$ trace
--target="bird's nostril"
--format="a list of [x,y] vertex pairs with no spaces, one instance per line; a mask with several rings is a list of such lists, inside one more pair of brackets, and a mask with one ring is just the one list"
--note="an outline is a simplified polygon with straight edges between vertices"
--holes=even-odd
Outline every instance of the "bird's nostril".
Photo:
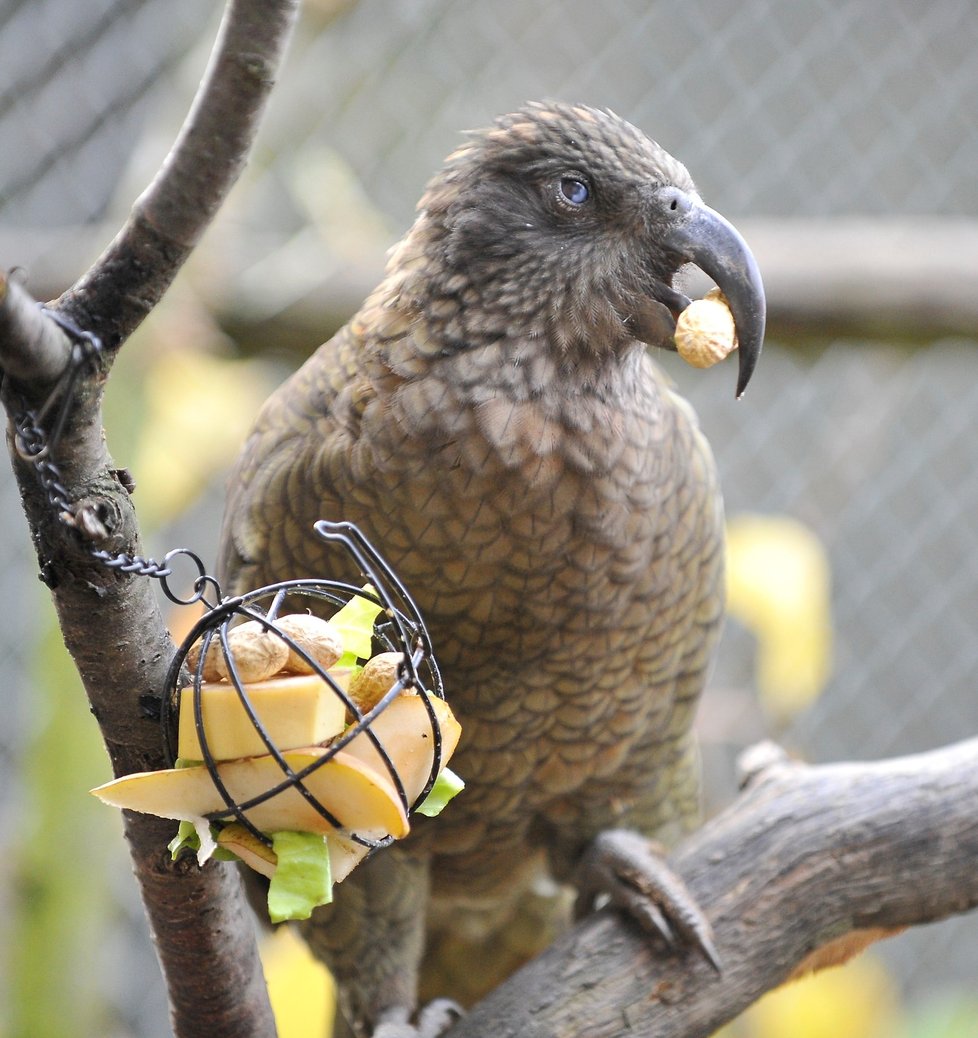
[[655,193],[662,211],[680,216],[688,207],[688,199],[682,190],[670,185],[659,188]]

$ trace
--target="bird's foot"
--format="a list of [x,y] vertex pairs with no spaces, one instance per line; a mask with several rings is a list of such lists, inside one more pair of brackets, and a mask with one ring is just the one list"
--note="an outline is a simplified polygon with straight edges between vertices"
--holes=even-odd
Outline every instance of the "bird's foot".
[[684,943],[695,948],[720,974],[721,964],[714,944],[711,926],[682,881],[665,863],[663,848],[634,831],[620,829],[603,831],[593,842],[581,862],[578,888],[577,915],[581,916],[592,909],[603,895],[634,919],[646,932],[660,936],[672,947]]
[[437,1038],[447,1030],[453,1023],[464,1015],[463,1008],[451,999],[434,999],[424,1007],[418,1015],[416,1023],[412,1023],[407,1010],[400,1008],[391,1009],[382,1015],[373,1033],[372,1038]]

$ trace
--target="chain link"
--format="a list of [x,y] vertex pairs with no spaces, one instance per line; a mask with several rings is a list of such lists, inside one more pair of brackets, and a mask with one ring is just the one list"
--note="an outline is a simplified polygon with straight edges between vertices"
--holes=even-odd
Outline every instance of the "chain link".
[[[51,459],[60,440],[72,403],[75,384],[85,368],[94,364],[103,349],[101,340],[93,333],[82,330],[61,314],[41,305],[42,312],[62,329],[71,340],[72,348],[66,367],[38,413],[25,406],[12,417],[15,428],[14,447],[21,459],[34,468],[49,504],[64,525],[73,525],[74,508],[58,467]],[[101,549],[89,548],[89,554],[107,567],[121,572],[158,579],[166,596],[176,604],[189,605],[201,601],[208,586],[213,587],[220,599],[220,590],[215,579],[207,574],[202,560],[192,551],[183,548],[171,550],[162,561],[122,552],[114,553]],[[189,558],[197,570],[193,594],[189,599],[181,597],[170,587],[168,579],[173,573],[170,563],[176,555]],[[49,433],[45,432],[41,422],[52,412],[55,417]]]

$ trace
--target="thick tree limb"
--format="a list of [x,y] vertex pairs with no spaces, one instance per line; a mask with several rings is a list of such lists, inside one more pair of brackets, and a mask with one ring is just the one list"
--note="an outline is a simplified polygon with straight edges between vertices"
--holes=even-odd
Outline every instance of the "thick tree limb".
[[[103,440],[100,393],[116,351],[157,302],[217,210],[243,166],[296,12],[297,0],[231,0],[209,68],[182,133],[156,179],[135,205],[129,220],[90,271],[51,308],[100,340],[105,347],[74,384],[63,432],[49,459],[56,464],[66,506],[52,503],[35,462],[11,451],[43,578],[51,588],[64,639],[80,673],[117,774],[164,766],[159,726],[144,707],[160,696],[174,650],[149,579],[107,568],[91,554],[94,548],[137,557],[141,551],[129,476],[115,469]],[[234,870],[211,866],[203,870],[169,862],[165,846],[174,826],[134,814],[126,819],[127,835],[170,996],[173,1027],[178,1038],[273,1035],[274,1026],[250,921]],[[71,342],[14,282],[0,279],[0,366],[4,373],[1,397],[13,420],[50,398],[72,350]],[[59,402],[52,412],[35,418],[47,432]]]
[[752,777],[746,790],[732,805],[679,847],[670,860],[712,922],[725,971],[719,978],[705,961],[657,950],[612,912],[601,911],[581,923],[488,997],[450,1031],[450,1038],[579,1038],[704,1038],[790,975],[811,952],[853,932],[874,928],[889,930],[934,921],[978,906],[978,747],[977,739],[929,753],[872,764],[844,764],[810,767],[779,758]]

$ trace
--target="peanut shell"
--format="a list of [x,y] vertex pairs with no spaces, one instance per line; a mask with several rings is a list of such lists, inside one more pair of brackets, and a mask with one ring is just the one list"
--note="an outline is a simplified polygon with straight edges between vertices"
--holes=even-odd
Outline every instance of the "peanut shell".
[[[290,638],[316,661],[323,670],[327,670],[339,660],[343,653],[342,636],[335,626],[322,618],[309,614],[290,614],[278,619],[276,625],[282,633]],[[284,669],[290,673],[299,674],[313,673],[314,669],[291,647]]]
[[364,713],[368,711],[391,689],[398,677],[398,668],[403,658],[401,652],[386,652],[375,655],[367,662],[362,670],[351,679],[348,690],[348,695]]
[[[218,663],[219,658],[223,662],[219,637],[215,635],[210,641],[202,669],[202,681],[207,682],[215,682],[220,680],[222,675]],[[185,662],[187,668],[193,676],[196,670],[202,649],[202,641],[197,641],[189,648]]]
[[698,368],[707,368],[721,361],[737,348],[736,330],[732,314],[719,289],[714,289],[701,299],[694,300],[678,317],[674,339],[678,353],[689,364]]
[[[274,633],[265,629],[259,621],[251,620],[228,632],[228,644],[240,680],[244,683],[263,681],[278,673],[285,665],[289,657],[289,646]],[[230,680],[228,664],[222,653],[217,658],[217,668],[222,678]]]

